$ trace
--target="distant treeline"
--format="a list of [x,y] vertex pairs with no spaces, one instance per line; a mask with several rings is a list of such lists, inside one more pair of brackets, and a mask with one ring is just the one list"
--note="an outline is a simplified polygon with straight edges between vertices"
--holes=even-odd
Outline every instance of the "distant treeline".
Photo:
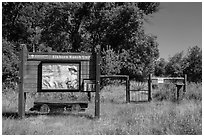
[[[186,79],[190,82],[202,82],[202,50],[198,46],[194,46],[189,48],[186,54],[184,54],[184,51],[179,52],[174,55],[167,60],[163,59],[165,58],[160,58],[158,59],[154,62],[152,62],[153,67],[152,65],[153,72],[151,72],[154,76],[165,77],[183,77],[185,73],[189,77]],[[103,58],[102,73],[105,74],[126,74],[130,75],[130,78],[141,81],[147,76],[142,74],[144,74],[144,70],[138,71],[138,74],[140,71],[141,75],[136,75],[138,76],[132,75],[131,76],[129,72],[125,72],[124,67],[130,67],[132,66],[127,63],[129,62],[123,62],[123,58],[125,54],[123,53],[118,54],[111,49],[110,49],[103,52]],[[144,68],[146,67],[145,65]]]

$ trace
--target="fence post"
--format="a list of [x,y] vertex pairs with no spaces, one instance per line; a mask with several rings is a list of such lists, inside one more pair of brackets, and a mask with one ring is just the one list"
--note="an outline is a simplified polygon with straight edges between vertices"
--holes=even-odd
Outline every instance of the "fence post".
[[184,93],[187,92],[187,74],[185,74],[184,77],[184,86],[183,91]]
[[96,85],[95,100],[95,117],[98,118],[100,117],[100,73],[101,75],[100,68],[100,46],[97,46],[96,49]]
[[88,100],[91,101],[91,92],[87,92]]
[[130,90],[129,87],[130,89],[129,77],[128,75],[126,78],[126,103],[130,103]]
[[20,79],[19,84],[18,102],[18,112],[19,118],[23,118],[25,115],[25,98],[26,100],[25,96],[26,98],[24,91],[24,77],[26,69],[27,52],[26,44],[25,46],[23,43],[22,48],[20,52],[20,60],[19,67],[20,65],[19,71],[19,75]]
[[152,99],[151,95],[152,89],[152,74],[149,74],[148,87],[148,101],[151,101]]

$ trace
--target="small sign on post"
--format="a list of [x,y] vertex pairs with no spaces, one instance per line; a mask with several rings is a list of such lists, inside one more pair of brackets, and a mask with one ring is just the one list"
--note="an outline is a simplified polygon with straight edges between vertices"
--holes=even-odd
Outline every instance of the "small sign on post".
[[164,83],[164,78],[158,78],[158,83]]

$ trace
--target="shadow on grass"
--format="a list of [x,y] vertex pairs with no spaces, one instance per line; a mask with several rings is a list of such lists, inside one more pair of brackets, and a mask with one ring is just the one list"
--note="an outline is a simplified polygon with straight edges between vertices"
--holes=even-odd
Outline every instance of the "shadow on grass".
[[[32,112],[26,112],[25,114],[25,118],[32,117],[36,117],[41,115],[54,116],[69,116],[80,117],[84,117],[88,119],[95,119],[95,117],[93,115],[85,113],[80,113],[82,112],[76,113],[78,112],[74,113],[72,112],[66,113],[58,112],[48,113]],[[17,112],[2,112],[2,117],[5,118],[11,118],[18,119],[21,117],[19,117]]]

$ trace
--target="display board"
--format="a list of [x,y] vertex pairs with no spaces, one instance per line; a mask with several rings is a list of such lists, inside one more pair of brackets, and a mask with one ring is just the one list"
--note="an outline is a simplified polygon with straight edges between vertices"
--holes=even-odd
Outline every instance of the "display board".
[[94,60],[95,62],[93,55],[90,53],[37,53],[27,52],[26,54],[25,52],[27,58],[25,63],[24,86],[24,92],[50,92],[54,91],[54,92],[58,91],[62,92],[73,91],[73,92],[78,91],[84,91],[83,88],[83,80],[86,79],[95,79],[95,65]]
[[[95,92],[95,117],[99,118],[100,116],[100,68],[101,61],[100,56],[100,46],[96,46],[96,51],[92,53],[56,53],[28,52],[26,45],[22,44],[22,49],[20,52],[19,75],[20,81],[19,79],[18,110],[19,118],[23,118],[25,115],[25,111],[26,93],[33,92],[86,92],[90,93],[91,92]],[[88,82],[88,90],[84,90],[84,82]]]

